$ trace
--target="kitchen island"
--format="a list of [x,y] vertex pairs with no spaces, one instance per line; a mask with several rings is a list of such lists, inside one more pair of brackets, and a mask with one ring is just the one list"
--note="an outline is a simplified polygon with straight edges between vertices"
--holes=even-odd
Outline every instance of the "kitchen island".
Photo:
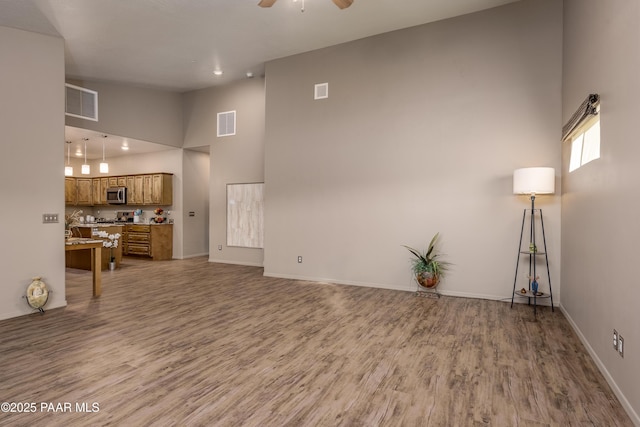
[[[103,247],[100,262],[101,270],[108,270],[110,259],[112,252],[115,259],[116,268],[119,268],[122,258],[122,252],[123,226],[111,223],[106,224],[84,224],[74,227],[74,236],[82,238],[90,238],[104,242],[110,240],[106,238],[97,237],[97,232],[104,231],[110,234],[114,234],[118,233],[122,236],[118,240],[117,247],[112,250],[111,248]],[[87,270],[91,270],[91,254],[87,251],[67,251],[65,254],[65,265],[69,268],[74,268]]]
[[65,255],[88,252],[90,261],[90,269],[92,273],[93,296],[98,298],[101,294],[101,270],[99,265],[99,261],[101,257],[103,241],[99,239],[81,238],[73,238],[65,239]]

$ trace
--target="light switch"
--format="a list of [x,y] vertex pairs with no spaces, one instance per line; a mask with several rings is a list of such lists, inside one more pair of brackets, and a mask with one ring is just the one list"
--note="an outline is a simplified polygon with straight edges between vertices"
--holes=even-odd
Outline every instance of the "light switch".
[[58,214],[52,213],[46,213],[42,215],[43,221],[43,223],[58,223]]

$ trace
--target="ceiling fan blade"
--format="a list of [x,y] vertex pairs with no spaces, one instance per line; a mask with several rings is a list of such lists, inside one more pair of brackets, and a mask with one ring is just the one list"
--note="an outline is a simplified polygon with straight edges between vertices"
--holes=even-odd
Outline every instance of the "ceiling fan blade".
[[261,0],[258,4],[259,6],[264,8],[269,7],[270,7],[277,1],[275,0]]
[[353,0],[333,0],[334,4],[340,8],[340,9],[344,9],[350,7],[353,2]]

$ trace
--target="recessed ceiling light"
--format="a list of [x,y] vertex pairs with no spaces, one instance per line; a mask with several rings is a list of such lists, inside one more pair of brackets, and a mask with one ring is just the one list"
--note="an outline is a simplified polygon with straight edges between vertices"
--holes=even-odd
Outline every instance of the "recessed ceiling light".
[[214,75],[219,76],[223,74],[223,71],[221,70],[214,70]]

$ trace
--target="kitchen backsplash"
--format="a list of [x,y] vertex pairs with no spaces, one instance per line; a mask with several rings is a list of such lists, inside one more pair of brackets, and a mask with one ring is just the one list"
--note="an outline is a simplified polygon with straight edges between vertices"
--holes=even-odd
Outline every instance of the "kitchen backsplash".
[[[94,218],[94,222],[101,220],[118,220],[118,213],[124,212],[133,219],[135,211],[141,212],[139,216],[139,223],[149,223],[156,215],[153,209],[133,209],[129,210],[120,208],[99,207],[65,207],[65,215],[73,214],[71,213],[82,211],[83,220],[86,222],[87,215]],[[170,210],[165,210],[164,215],[169,220],[171,216],[167,216]]]

